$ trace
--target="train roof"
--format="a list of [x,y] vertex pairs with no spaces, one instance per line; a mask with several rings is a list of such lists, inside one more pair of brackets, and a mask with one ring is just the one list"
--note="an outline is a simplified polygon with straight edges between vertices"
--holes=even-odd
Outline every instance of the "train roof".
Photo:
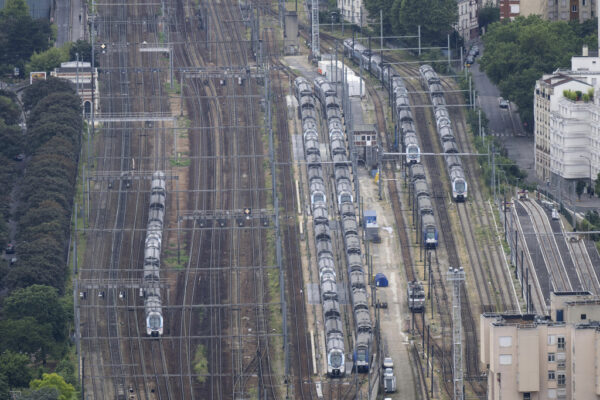
[[415,179],[414,182],[414,192],[416,196],[429,195],[430,193],[428,185],[426,180],[424,179]]
[[432,214],[426,214],[422,216],[422,225],[425,226],[435,226],[435,220]]
[[425,174],[425,169],[423,165],[419,163],[415,164],[410,165],[410,172],[411,180],[420,179],[425,179],[426,175]]

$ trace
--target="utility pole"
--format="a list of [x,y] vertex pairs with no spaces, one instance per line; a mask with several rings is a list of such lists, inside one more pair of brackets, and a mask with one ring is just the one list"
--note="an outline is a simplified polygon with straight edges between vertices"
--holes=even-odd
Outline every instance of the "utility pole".
[[[96,1],[92,0],[92,13],[91,18],[92,20],[90,32],[91,44],[92,49],[91,50],[91,94],[92,98],[91,111],[91,136],[94,136],[95,123],[94,119],[95,115],[95,84],[94,80],[95,60],[95,41],[94,37],[95,25],[95,2]],[[90,167],[90,141],[91,141],[89,132],[88,131],[87,144],[87,163]]]
[[453,328],[453,370],[454,374],[453,378],[454,392],[453,400],[463,400],[463,388],[462,337],[461,312],[460,295],[461,285],[465,279],[465,274],[463,268],[450,268],[447,275],[447,280],[453,284],[453,302],[452,306]]
[[313,58],[319,59],[320,57],[319,29],[319,14],[318,10],[319,4],[318,0],[311,0],[312,30],[312,36],[311,51],[313,55]]

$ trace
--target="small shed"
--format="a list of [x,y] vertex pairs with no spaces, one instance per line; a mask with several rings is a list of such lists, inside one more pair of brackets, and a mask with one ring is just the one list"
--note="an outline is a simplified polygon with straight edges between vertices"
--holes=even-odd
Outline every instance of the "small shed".
[[381,241],[379,234],[379,228],[377,222],[376,210],[364,210],[364,214],[363,212],[365,222],[366,234],[367,240],[377,243]]
[[374,279],[376,287],[387,287],[388,285],[388,280],[386,276],[382,273],[377,273]]

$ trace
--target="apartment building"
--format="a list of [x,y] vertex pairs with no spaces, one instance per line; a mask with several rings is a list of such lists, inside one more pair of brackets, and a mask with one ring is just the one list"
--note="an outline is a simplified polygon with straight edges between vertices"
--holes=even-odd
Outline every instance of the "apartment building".
[[576,181],[581,179],[594,181],[600,169],[600,95],[594,95],[600,82],[600,57],[590,56],[585,46],[581,56],[572,57],[571,70],[558,70],[552,74],[545,75],[536,82],[534,96],[534,118],[535,164],[536,176],[546,183],[569,193],[574,193]]
[[461,37],[467,42],[478,37],[478,0],[457,0],[458,12],[458,22],[455,28]]
[[337,0],[337,7],[341,12],[344,19],[345,20],[362,27],[366,22],[367,16],[368,16],[362,0]]
[[576,20],[582,22],[591,18],[595,18],[596,0],[500,0],[499,4],[500,8],[500,19],[508,18],[513,19],[518,16],[540,15],[542,18],[554,21],[567,21]]
[[487,367],[488,377],[488,400],[515,400],[562,399],[566,400],[587,399],[600,399],[600,371],[595,360],[600,359],[600,297],[593,296],[588,292],[551,293],[551,316],[503,314],[482,314],[480,318],[480,361]]

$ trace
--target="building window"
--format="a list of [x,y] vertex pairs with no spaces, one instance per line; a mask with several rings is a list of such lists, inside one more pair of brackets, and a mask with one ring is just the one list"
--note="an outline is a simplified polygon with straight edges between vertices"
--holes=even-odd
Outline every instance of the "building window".
[[510,336],[501,336],[503,337],[499,337],[499,346],[502,347],[510,347],[512,344],[512,337]]
[[548,372],[548,380],[554,380],[556,379],[555,372],[556,371],[551,370],[549,371]]
[[581,314],[580,319],[583,320],[587,319],[587,315],[585,314]]
[[577,12],[577,5],[573,5],[572,8],[572,12]]
[[585,6],[586,4],[586,0],[582,0],[582,5]]
[[558,337],[558,349],[565,349],[565,338],[563,337]]
[[531,395],[528,391],[527,393],[523,393],[523,400],[531,400]]
[[512,355],[508,354],[509,355],[500,355],[499,358],[499,364],[502,365],[511,365],[512,363]]
[[548,362],[555,362],[555,353],[548,353]]
[[566,375],[564,374],[558,374],[558,376],[557,383],[559,387],[564,387],[566,384]]

